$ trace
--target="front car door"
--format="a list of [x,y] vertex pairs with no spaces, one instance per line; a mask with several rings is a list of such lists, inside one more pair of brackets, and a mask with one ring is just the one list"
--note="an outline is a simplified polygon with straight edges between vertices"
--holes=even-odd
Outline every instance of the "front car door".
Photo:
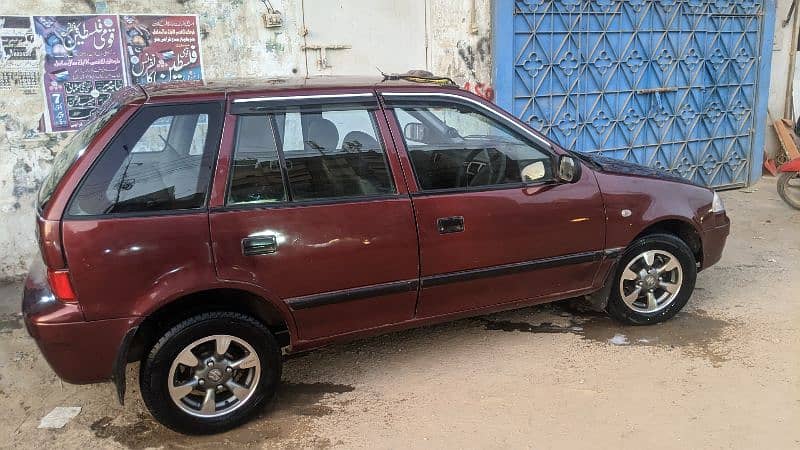
[[278,300],[288,303],[299,331],[298,341],[306,341],[413,319],[418,282],[418,255],[416,231],[411,202],[400,173],[399,163],[393,142],[384,140],[386,125],[374,92],[363,90],[345,94],[334,92],[315,95],[284,93],[285,97],[236,97],[230,104],[216,180],[227,182],[223,196],[209,213],[218,277],[258,285]]
[[400,159],[415,174],[409,185],[419,230],[420,250],[421,290],[417,310],[417,317],[428,317],[478,309],[497,304],[528,301],[582,293],[590,288],[602,257],[605,223],[603,203],[594,175],[586,169],[578,182],[570,184],[556,182],[552,173],[557,153],[550,144],[469,94],[460,92],[387,90],[380,92],[389,111],[390,127],[399,147],[405,147]]

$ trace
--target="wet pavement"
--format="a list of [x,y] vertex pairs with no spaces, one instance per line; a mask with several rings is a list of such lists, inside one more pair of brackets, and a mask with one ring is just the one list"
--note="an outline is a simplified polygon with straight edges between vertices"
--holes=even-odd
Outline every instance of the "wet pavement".
[[669,349],[679,348],[689,355],[703,357],[716,364],[726,361],[728,357],[727,351],[718,349],[726,339],[722,333],[733,324],[728,321],[712,317],[702,310],[696,310],[692,312],[682,312],[667,322],[650,326],[628,326],[620,324],[603,314],[581,313],[574,315],[562,307],[546,305],[543,309],[551,308],[558,318],[567,318],[567,323],[559,324],[547,321],[538,323],[516,322],[499,320],[479,319],[487,330],[497,330],[509,332],[544,333],[567,333],[576,335],[585,340],[623,346],[648,346]]

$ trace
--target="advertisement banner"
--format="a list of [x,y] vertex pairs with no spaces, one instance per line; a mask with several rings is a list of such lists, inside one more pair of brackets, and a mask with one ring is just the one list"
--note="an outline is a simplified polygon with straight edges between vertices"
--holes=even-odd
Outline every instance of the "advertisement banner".
[[30,16],[0,16],[0,91],[16,88],[26,91],[34,91],[38,86],[38,55],[39,49],[36,41]]
[[44,56],[43,88],[47,110],[45,115],[47,131],[67,131],[79,129],[107,99],[126,84],[118,15],[74,15],[70,16],[33,16],[35,31],[42,41]]
[[203,79],[198,22],[197,16],[121,15],[121,20],[123,37],[125,48],[125,58],[128,76],[131,83],[138,84],[177,82],[198,82]]

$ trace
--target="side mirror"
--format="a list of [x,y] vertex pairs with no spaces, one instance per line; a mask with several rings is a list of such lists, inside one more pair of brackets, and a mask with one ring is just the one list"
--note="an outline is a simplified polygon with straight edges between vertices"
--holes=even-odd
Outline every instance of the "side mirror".
[[561,155],[558,160],[556,174],[558,180],[567,183],[574,183],[580,180],[581,174],[581,164],[576,158],[570,155]]
[[403,130],[403,134],[406,140],[417,142],[425,143],[428,137],[428,131],[426,126],[421,123],[417,122],[406,123]]

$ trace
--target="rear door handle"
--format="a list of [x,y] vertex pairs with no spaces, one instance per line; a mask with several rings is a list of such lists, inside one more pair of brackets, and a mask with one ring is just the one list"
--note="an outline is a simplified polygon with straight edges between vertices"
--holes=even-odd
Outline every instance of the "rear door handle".
[[241,246],[242,244],[242,252],[244,256],[251,256],[269,254],[277,252],[277,238],[273,235],[269,235],[267,236],[261,236],[249,237],[242,239]]
[[464,218],[461,216],[454,216],[450,217],[441,218],[437,219],[437,227],[440,234],[444,234],[460,232],[464,232]]

